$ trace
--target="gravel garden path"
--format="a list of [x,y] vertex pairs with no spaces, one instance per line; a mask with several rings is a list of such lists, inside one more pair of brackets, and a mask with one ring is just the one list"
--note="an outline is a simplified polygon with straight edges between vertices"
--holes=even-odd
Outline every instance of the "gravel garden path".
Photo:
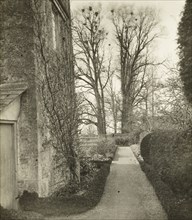
[[47,220],[74,220],[78,219],[85,220],[106,220],[104,219],[113,220],[167,220],[167,217],[155,193],[153,188],[140,168],[139,164],[132,151],[130,147],[118,147],[115,157],[111,165],[111,170],[107,180],[104,193],[101,200],[97,206],[93,209],[87,212],[82,214],[62,217],[47,218]]

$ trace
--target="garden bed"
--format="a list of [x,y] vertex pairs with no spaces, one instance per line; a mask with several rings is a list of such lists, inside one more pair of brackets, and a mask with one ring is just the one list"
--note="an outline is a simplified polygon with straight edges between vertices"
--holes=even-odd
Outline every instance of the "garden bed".
[[100,200],[102,196],[104,189],[107,177],[109,173],[110,169],[110,164],[108,163],[103,163],[100,169],[96,172],[91,181],[87,182],[87,186],[85,181],[81,183],[84,184],[79,192],[70,195],[65,193],[65,191],[62,195],[62,189],[56,194],[53,196],[46,198],[38,198],[33,201],[31,201],[27,198],[21,198],[20,203],[23,210],[28,211],[33,211],[41,214],[45,216],[58,216],[65,215],[78,214],[86,211],[94,207]]
[[42,219],[46,216],[66,216],[74,214],[78,214],[89,210],[95,207],[98,203],[102,197],[107,177],[110,171],[110,165],[112,161],[116,151],[117,147],[112,139],[98,142],[97,150],[93,150],[91,157],[87,157],[84,153],[81,154],[84,156],[80,158],[80,183],[70,182],[65,186],[52,194],[50,197],[44,198],[39,198],[37,193],[30,193],[25,190],[19,201],[20,203],[21,210],[17,211],[12,210],[8,210],[1,208],[1,219],[8,220],[16,219],[15,220]]
[[0,206],[0,219],[3,220],[42,220],[45,218],[42,215],[34,212],[30,212],[26,211],[26,212],[19,210],[10,210],[4,209],[4,208]]

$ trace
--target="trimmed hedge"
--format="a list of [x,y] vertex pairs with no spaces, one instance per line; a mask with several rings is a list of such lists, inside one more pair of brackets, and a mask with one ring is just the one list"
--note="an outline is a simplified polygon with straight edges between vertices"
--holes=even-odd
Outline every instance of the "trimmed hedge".
[[192,196],[192,136],[192,132],[190,129],[186,131],[156,131],[145,137],[141,143],[141,154],[145,162],[152,165],[152,166],[163,181],[168,184],[175,193],[184,194],[188,196]]
[[174,193],[170,188],[171,187],[164,182],[163,182],[159,176],[154,168],[145,162],[139,161],[142,169],[153,186],[158,197],[160,201],[168,216],[168,220],[191,220],[192,218],[192,198],[185,198],[185,196],[182,197]]
[[192,196],[192,131],[188,130],[189,131],[185,131],[179,132],[174,131],[166,132],[168,131],[155,132],[152,136],[150,142],[150,156],[152,165],[159,175],[163,181],[167,183],[171,187],[174,192],[188,195]]
[[145,173],[147,177],[153,186],[158,197],[160,201],[168,216],[168,220],[192,220],[192,197],[188,196],[184,194],[183,195],[173,192],[169,184],[167,184],[163,181],[162,180],[158,173],[154,168],[153,166],[143,161],[139,154],[140,150],[139,146],[136,145],[131,147],[140,164],[141,168]]
[[142,140],[140,146],[140,151],[141,155],[143,158],[145,162],[150,164],[151,163],[150,156],[150,146],[149,144],[152,134],[150,133],[151,134],[147,134]]

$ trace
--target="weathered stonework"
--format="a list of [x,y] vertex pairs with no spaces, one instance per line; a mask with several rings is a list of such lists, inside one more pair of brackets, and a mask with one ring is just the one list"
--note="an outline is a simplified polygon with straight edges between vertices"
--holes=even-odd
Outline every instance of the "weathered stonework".
[[37,135],[35,131],[37,127],[36,108],[36,100],[34,79],[31,77],[35,72],[33,48],[34,40],[32,32],[33,24],[33,20],[30,15],[31,13],[26,1],[13,1],[10,0],[1,2],[1,10],[2,18],[1,23],[2,27],[1,36],[1,63],[3,64],[1,67],[1,83],[5,82],[24,81],[28,83],[29,87],[27,91],[22,95],[20,116],[19,117],[17,125],[17,131],[19,151],[18,160],[18,174],[19,188],[26,188],[31,191],[37,191],[38,187],[37,180],[37,170],[38,165],[36,160],[37,156]]
[[[45,107],[43,104],[40,81],[44,78],[44,65],[42,61],[42,55],[39,48],[39,39],[37,38],[38,22],[41,26],[40,36],[46,50],[46,57],[50,60],[49,69],[53,72],[57,65],[56,61],[58,56],[67,51],[67,58],[70,64],[66,73],[73,78],[72,48],[70,22],[70,9],[68,0],[43,0],[39,1],[40,6],[37,12],[34,8],[34,0],[1,0],[1,16],[0,25],[1,29],[0,38],[0,74],[0,84],[10,82],[20,81],[28,83],[28,89],[22,94],[21,98],[20,113],[17,122],[18,170],[17,179],[18,177],[18,189],[20,195],[25,190],[38,192],[40,196],[46,196],[58,188],[60,184],[67,183],[69,179],[70,173],[67,164],[64,168],[65,172],[61,174],[58,169],[55,169],[56,165],[54,158],[55,152],[52,146],[52,137],[49,128],[49,120],[46,114]],[[36,21],[40,14],[42,20]],[[68,86],[73,90],[74,84]]]

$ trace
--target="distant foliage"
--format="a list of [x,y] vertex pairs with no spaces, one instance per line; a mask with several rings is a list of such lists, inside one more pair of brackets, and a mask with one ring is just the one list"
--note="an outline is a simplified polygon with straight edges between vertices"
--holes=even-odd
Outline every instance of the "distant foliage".
[[180,72],[178,66],[174,66],[176,67],[170,67],[168,70],[168,78],[165,83],[164,86],[163,90],[164,90],[162,97],[163,98],[167,97],[165,104],[161,104],[156,107],[156,108],[159,113],[160,117],[159,116],[159,121],[156,119],[154,124],[158,126],[153,127],[159,128],[171,130],[175,129],[180,130],[184,130],[188,128],[192,123],[192,107],[190,103],[187,100],[184,94],[183,89],[183,85],[182,81],[180,77]]
[[180,51],[179,55],[180,57],[180,75],[183,82],[185,95],[191,104],[192,102],[192,1],[190,0],[186,0],[185,6],[184,8],[183,15],[179,24],[178,31],[179,38],[178,39],[178,43]]
[[[104,139],[98,142],[98,144],[96,148],[93,148],[91,154],[92,152],[93,158],[94,159],[104,160],[113,159],[114,154],[116,150],[115,142],[113,138],[107,138],[105,139]],[[97,156],[98,154],[98,158]]]
[[127,134],[123,134],[123,136],[120,135],[119,137],[118,134],[115,138],[115,144],[118,145],[125,146],[129,146],[135,144],[136,144],[140,141],[139,140],[140,131],[132,131],[134,132],[130,132]]

